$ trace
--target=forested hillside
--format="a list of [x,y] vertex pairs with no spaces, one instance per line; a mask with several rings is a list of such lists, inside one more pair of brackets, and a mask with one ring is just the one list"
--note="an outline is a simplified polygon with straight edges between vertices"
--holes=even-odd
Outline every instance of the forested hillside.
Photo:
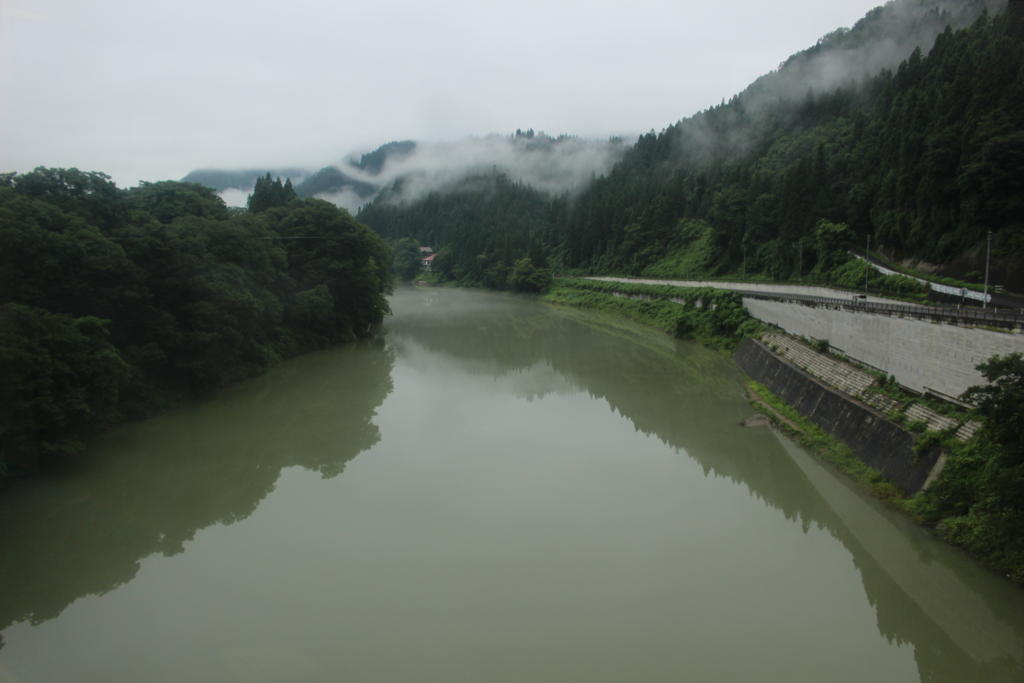
[[209,189],[194,183],[156,182],[121,191],[101,173],[39,168],[30,173],[0,175],[0,334],[0,473],[31,468],[77,451],[81,439],[123,419],[141,416],[262,371],[277,359],[368,335],[387,311],[386,295],[390,290],[390,250],[374,233],[326,201],[297,199],[289,186],[265,178],[249,210],[231,210]]
[[[376,178],[388,163],[400,162],[414,152],[417,146],[414,141],[388,142],[369,153],[362,154],[359,160],[350,159],[344,167],[350,169],[349,175],[337,166],[325,166],[299,184],[295,188],[298,195],[304,197],[314,197],[324,194],[330,195],[348,191],[360,200],[368,198],[380,190],[380,183]],[[361,172],[364,176],[364,180],[353,176],[350,172]]]
[[[521,183],[513,182],[503,173],[488,173],[465,178],[452,192],[432,192],[419,200],[409,203],[391,202],[386,195],[359,213],[359,220],[371,225],[386,239],[396,240],[409,235],[439,252],[431,269],[444,279],[469,282],[497,289],[509,287],[508,278],[518,260],[528,258],[534,268],[547,268],[549,259],[559,242],[559,227],[564,224],[567,201],[563,198],[555,198]],[[390,191],[400,193],[403,187],[399,185]]]
[[[1024,62],[1024,13],[1018,0],[991,16],[980,0],[961,3],[904,0],[873,11],[850,30],[835,31],[729,101],[640,138],[616,166],[577,196],[551,196],[496,177],[485,183],[475,177],[453,192],[403,202],[386,193],[361,212],[360,218],[388,238],[410,236],[454,255],[450,276],[493,285],[477,264],[506,272],[522,257],[547,260],[558,268],[666,276],[760,273],[774,278],[819,275],[834,267],[832,245],[864,245],[870,236],[872,247],[892,257],[961,277],[977,276],[984,267],[984,237],[993,231],[993,281],[1015,289],[1024,289],[1024,272],[1016,266],[1024,255]],[[926,43],[895,67],[877,70],[880,50],[904,33]],[[496,207],[514,205],[517,215],[503,215]]]

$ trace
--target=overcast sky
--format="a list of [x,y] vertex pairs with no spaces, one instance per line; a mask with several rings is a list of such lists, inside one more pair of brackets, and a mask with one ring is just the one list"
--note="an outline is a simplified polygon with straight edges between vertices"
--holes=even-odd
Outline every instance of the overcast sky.
[[731,96],[791,55],[839,26],[850,26],[881,0],[717,0],[710,2],[639,0],[410,1],[242,0],[0,0],[0,172],[56,165],[108,172],[121,187],[143,180],[178,179],[194,168],[281,165],[318,167],[396,139],[445,140],[525,129],[599,137],[656,130]]

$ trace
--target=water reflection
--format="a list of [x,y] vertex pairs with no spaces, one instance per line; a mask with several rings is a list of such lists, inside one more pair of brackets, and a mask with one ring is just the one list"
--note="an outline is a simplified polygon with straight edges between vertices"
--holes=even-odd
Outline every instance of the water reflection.
[[[56,481],[15,489],[0,499],[0,585],[19,588],[0,592],[0,626],[26,620],[36,623],[52,618],[79,596],[106,592],[134,577],[142,559],[154,553],[178,554],[200,528],[245,519],[273,489],[283,468],[298,465],[329,477],[338,475],[352,457],[382,440],[373,415],[405,371],[446,385],[435,394],[454,400],[469,374],[476,386],[528,400],[585,392],[609,405],[637,428],[697,462],[706,476],[734,481],[805,532],[824,528],[848,550],[877,619],[878,632],[891,641],[913,645],[921,681],[1022,681],[1023,595],[861,495],[800,451],[766,439],[762,431],[738,427],[750,411],[737,398],[743,377],[722,355],[603,317],[544,306],[532,299],[467,291],[405,290],[395,296],[385,345],[346,348],[302,358],[204,404],[117,431],[96,446],[104,455]],[[440,575],[449,572],[440,535],[417,542],[437,549],[426,566]],[[403,471],[401,494],[416,489],[451,492]],[[437,453],[411,463],[441,477]],[[372,509],[400,508],[407,495],[396,495]],[[482,444],[500,428],[473,424]],[[461,428],[457,419],[439,425],[439,436],[460,439],[445,430]],[[398,572],[394,566],[374,555],[375,572]],[[451,476],[473,477],[455,458]],[[409,523],[400,514],[392,523],[392,534]],[[419,586],[398,584],[411,601]],[[352,628],[365,629],[371,621],[369,611]],[[533,486],[544,486],[548,473],[537,472]],[[568,423],[567,432],[587,426]],[[9,649],[18,649],[12,630]],[[513,502],[521,491],[506,492]]]
[[273,488],[283,467],[300,466],[330,477],[340,475],[349,459],[378,442],[380,435],[371,418],[391,389],[392,352],[379,342],[312,354],[286,363],[262,377],[236,387],[215,398],[154,419],[120,428],[94,444],[92,453],[102,452],[102,457],[89,457],[73,472],[12,487],[0,500],[0,605],[0,629],[20,620],[38,623],[55,617],[69,604],[83,595],[104,593],[136,576],[140,560],[154,553],[174,556],[202,528],[215,524],[229,524],[248,517]]
[[459,365],[498,377],[520,374],[535,375],[528,398],[577,386],[606,402],[643,432],[654,436],[698,461],[706,474],[734,480],[807,531],[812,525],[827,530],[848,549],[862,579],[867,598],[876,610],[879,633],[891,641],[913,645],[922,681],[1024,681],[1024,594],[871,499],[792,446],[784,453],[765,453],[762,440],[740,425],[734,398],[740,387],[739,374],[723,376],[721,359],[712,352],[618,324],[614,319],[562,310],[555,315],[523,299],[460,292],[428,293],[407,292],[395,305],[399,315],[391,331],[391,342],[399,348],[419,345],[441,355],[457,358]]

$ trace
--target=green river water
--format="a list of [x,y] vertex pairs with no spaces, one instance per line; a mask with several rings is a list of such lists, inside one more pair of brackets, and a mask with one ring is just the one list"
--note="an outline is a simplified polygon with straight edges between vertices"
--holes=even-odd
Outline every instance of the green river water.
[[742,374],[725,356],[605,317],[552,307],[532,299],[467,290],[405,289],[396,292],[381,340],[300,357],[203,402],[111,431],[66,473],[9,487],[0,500],[0,683],[243,681],[490,682],[1018,682],[1024,680],[1024,593],[938,542],[767,429],[739,426],[753,412],[742,397]]

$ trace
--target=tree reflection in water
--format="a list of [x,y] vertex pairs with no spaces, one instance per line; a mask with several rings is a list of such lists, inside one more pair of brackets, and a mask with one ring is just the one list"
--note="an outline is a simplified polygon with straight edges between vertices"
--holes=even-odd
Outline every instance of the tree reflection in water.
[[55,617],[69,604],[83,595],[104,593],[134,578],[142,559],[152,554],[176,555],[199,530],[214,524],[230,524],[248,517],[273,488],[283,468],[297,466],[316,471],[326,478],[341,475],[347,462],[379,441],[380,433],[372,417],[392,388],[393,353],[379,340],[311,354],[284,363],[262,377],[238,385],[210,399],[143,422],[126,425],[98,439],[76,470],[13,486],[0,499],[0,585],[8,587],[0,593],[0,629],[20,620],[36,624]]
[[[518,298],[495,295],[486,303],[460,292],[447,292],[433,304],[444,314],[422,303],[438,294],[421,293],[415,309],[399,320],[391,343],[419,344],[435,353],[459,358],[460,364],[497,377],[546,366],[562,378],[551,386],[571,385],[605,401],[642,431],[697,460],[707,475],[731,479],[808,531],[813,525],[827,530],[849,551],[877,617],[879,632],[892,642],[913,645],[922,681],[984,680],[1013,682],[1024,680],[1024,593],[928,535],[907,520],[870,499],[837,476],[821,474],[780,448],[778,453],[763,453],[763,439],[744,437],[734,400],[743,379],[737,371],[734,381],[721,381],[721,358],[716,353],[620,322],[616,318],[570,310],[553,311]],[[470,305],[445,307],[445,300],[465,298]],[[722,449],[724,434],[729,434],[729,448]],[[540,397],[547,391],[540,387],[530,397]]]

